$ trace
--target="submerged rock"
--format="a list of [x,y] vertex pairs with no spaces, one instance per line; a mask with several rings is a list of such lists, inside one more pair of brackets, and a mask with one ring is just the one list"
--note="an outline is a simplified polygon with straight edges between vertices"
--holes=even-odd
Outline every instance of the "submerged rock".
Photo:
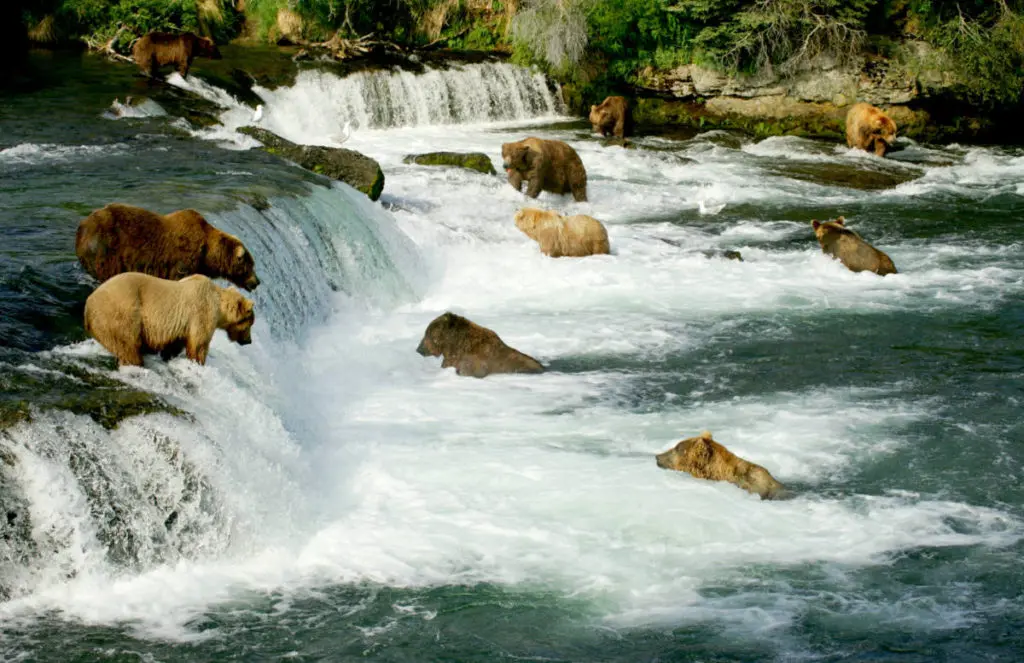
[[447,166],[464,168],[486,174],[495,175],[496,171],[489,157],[485,154],[477,152],[468,153],[447,152],[443,151],[414,155],[408,155],[403,159],[403,163],[414,163],[419,165],[436,166]]
[[349,149],[295,144],[267,130],[252,126],[238,128],[239,132],[252,137],[261,142],[265,151],[291,161],[311,171],[346,183],[364,193],[372,200],[378,200],[383,190],[385,178],[378,162],[358,152]]

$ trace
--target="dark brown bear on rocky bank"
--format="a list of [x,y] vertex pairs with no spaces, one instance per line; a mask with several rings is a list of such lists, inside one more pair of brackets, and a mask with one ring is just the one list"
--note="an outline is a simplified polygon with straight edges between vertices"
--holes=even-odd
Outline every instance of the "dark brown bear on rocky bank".
[[540,373],[544,371],[543,366],[534,359],[506,345],[494,331],[478,325],[449,311],[431,321],[416,351],[423,356],[443,356],[442,368],[455,367],[458,375],[481,378],[494,373]]
[[760,495],[761,499],[779,499],[789,497],[789,492],[762,466],[749,462],[735,455],[718,442],[714,441],[710,432],[704,431],[698,436],[681,441],[673,448],[656,456],[657,465],[662,468],[686,472],[697,478],[718,481],[728,481],[749,492]]
[[76,254],[86,272],[103,282],[122,272],[140,272],[166,279],[177,280],[192,274],[200,274],[213,278],[225,278],[240,287],[253,291],[259,284],[252,256],[239,239],[212,226],[196,210],[188,209],[160,215],[138,207],[114,203],[95,211],[80,223],[76,237]]
[[589,117],[594,132],[606,137],[612,135],[619,139],[623,139],[632,133],[632,118],[627,100],[621,96],[609,96],[600,104],[591,106]]
[[822,222],[814,220],[812,225],[823,252],[840,260],[846,267],[855,272],[870,271],[882,276],[898,273],[894,264],[888,255],[870,245],[855,232],[845,227],[845,219],[841,216],[834,221]]
[[558,194],[571,193],[576,201],[587,201],[587,175],[581,159],[573,148],[561,141],[541,139],[534,137],[530,137],[518,142],[502,144],[502,155],[509,182],[517,191],[521,190],[523,182],[527,183],[526,195],[536,199],[542,190]]
[[200,37],[190,32],[179,34],[159,32],[151,32],[140,38],[133,47],[133,59],[147,77],[155,78],[161,66],[174,65],[182,77],[186,77],[194,58],[198,56],[221,60],[221,54],[214,42],[207,38]]

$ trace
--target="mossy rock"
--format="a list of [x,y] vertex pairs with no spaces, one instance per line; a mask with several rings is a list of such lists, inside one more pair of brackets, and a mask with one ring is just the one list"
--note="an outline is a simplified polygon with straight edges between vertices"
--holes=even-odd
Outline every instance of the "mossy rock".
[[403,159],[403,163],[414,163],[420,165],[457,167],[471,170],[490,175],[495,175],[496,171],[489,157],[485,154],[477,152],[469,153],[446,152],[442,151],[415,155],[408,155]]
[[262,143],[264,151],[291,161],[312,172],[344,182],[367,195],[372,200],[378,200],[384,188],[385,177],[378,161],[350,149],[295,144],[267,130],[253,126],[246,126],[238,129],[240,133],[251,136]]

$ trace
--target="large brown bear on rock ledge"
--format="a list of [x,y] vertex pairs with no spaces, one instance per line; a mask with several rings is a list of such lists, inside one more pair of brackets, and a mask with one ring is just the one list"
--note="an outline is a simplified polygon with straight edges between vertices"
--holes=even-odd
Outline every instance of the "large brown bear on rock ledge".
[[188,358],[204,365],[215,330],[224,328],[232,341],[244,345],[251,343],[251,330],[254,320],[253,302],[233,289],[220,287],[203,275],[193,275],[177,281],[167,280],[135,272],[116,275],[98,287],[87,299],[85,309],[85,331],[118,359],[119,365],[143,366],[143,355],[160,353],[166,360],[184,349]]
[[239,239],[210,225],[196,210],[188,209],[160,215],[138,207],[114,203],[95,211],[80,223],[76,237],[76,252],[83,269],[102,282],[122,272],[141,272],[162,278],[176,280],[192,274],[202,274],[212,278],[225,278],[240,287],[253,291],[259,284],[252,256]]
[[846,117],[846,133],[848,146],[875,153],[878,157],[883,157],[892,147],[896,137],[897,129],[895,122],[878,108],[866,103],[858,103],[850,108]]
[[494,331],[478,325],[449,311],[431,321],[416,351],[422,356],[443,356],[442,368],[455,367],[458,375],[481,378],[494,373],[540,373],[544,371],[543,366],[534,359],[506,345]]
[[140,38],[133,47],[133,59],[143,72],[151,78],[155,78],[160,67],[167,65],[174,65],[182,77],[186,77],[194,58],[198,56],[221,59],[221,54],[214,42],[207,38],[200,37],[190,32],[178,34],[159,32],[151,32]]
[[503,164],[508,176],[508,181],[519,192],[524,181],[527,183],[526,195],[536,199],[542,190],[558,194],[571,193],[576,201],[587,201],[587,178],[586,171],[580,158],[574,149],[562,141],[550,140],[530,137],[521,141],[502,144]]
[[538,242],[541,252],[551,257],[581,257],[599,254],[610,254],[610,246],[606,229],[600,221],[587,215],[564,216],[554,211],[531,208],[524,208],[515,214],[515,224],[523,233]]
[[897,273],[894,263],[888,255],[870,245],[855,232],[845,227],[845,219],[841,216],[834,221],[822,222],[813,219],[812,226],[823,252],[838,259],[849,269],[854,272],[869,271],[882,276]]
[[760,495],[761,499],[778,499],[788,497],[788,490],[780,483],[762,466],[749,462],[735,455],[718,442],[714,441],[710,432],[704,431],[698,436],[681,441],[673,448],[656,456],[657,465],[662,468],[686,472],[697,478],[719,481],[728,481],[749,492]]
[[591,106],[589,117],[594,132],[606,137],[612,135],[619,139],[623,139],[632,133],[632,120],[628,102],[623,96],[609,96],[600,104]]

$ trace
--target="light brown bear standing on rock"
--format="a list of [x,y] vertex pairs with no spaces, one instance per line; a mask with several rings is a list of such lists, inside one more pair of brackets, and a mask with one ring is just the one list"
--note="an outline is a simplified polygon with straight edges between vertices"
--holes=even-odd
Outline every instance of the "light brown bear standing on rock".
[[221,59],[221,54],[214,42],[207,38],[200,37],[190,32],[178,34],[159,32],[151,32],[140,38],[133,46],[133,58],[142,71],[151,78],[155,78],[160,67],[171,64],[175,66],[182,77],[186,77],[194,58],[200,56],[215,59]]
[[632,118],[628,102],[623,96],[609,96],[600,104],[591,106],[589,117],[594,132],[606,137],[612,135],[619,139],[623,139],[632,133]]
[[564,216],[554,211],[532,208],[523,208],[515,214],[515,225],[523,232],[538,243],[541,252],[551,257],[581,257],[599,254],[610,254],[610,246],[607,231],[603,224],[595,218],[584,215]]
[[882,158],[892,147],[896,137],[897,129],[895,122],[878,108],[866,103],[858,103],[850,108],[846,117],[846,135],[849,148],[857,148],[874,153]]
[[855,232],[845,227],[845,219],[841,216],[834,221],[820,222],[813,219],[812,226],[823,252],[838,259],[853,272],[870,271],[882,276],[898,273],[894,264],[888,255],[870,245]]
[[521,190],[523,182],[527,183],[526,195],[532,198],[537,198],[542,190],[558,194],[571,193],[576,201],[587,201],[587,178],[586,171],[580,158],[574,149],[562,141],[550,140],[530,137],[521,141],[502,144],[503,163],[509,182],[517,191]]
[[541,373],[545,370],[538,361],[506,345],[494,331],[478,325],[449,311],[431,321],[416,351],[423,356],[443,356],[442,368],[455,367],[458,375],[482,378],[493,373]]
[[118,359],[119,365],[143,366],[143,355],[159,353],[167,360],[184,349],[188,358],[204,365],[216,329],[225,329],[231,341],[244,345],[251,343],[251,328],[254,322],[253,302],[233,289],[218,286],[206,276],[193,275],[177,281],[163,279],[135,272],[116,275],[98,287],[87,299],[85,307],[85,330]]
[[213,278],[225,278],[238,286],[251,291],[261,283],[255,274],[253,258],[239,239],[212,226],[196,210],[188,209],[160,215],[138,207],[114,203],[95,211],[80,223],[76,237],[76,254],[86,272],[102,282],[122,272],[141,272],[162,278],[176,280],[192,274],[201,274]]
[[662,468],[686,472],[697,478],[718,481],[728,481],[749,492],[760,495],[761,499],[781,499],[789,496],[789,491],[780,483],[762,466],[749,462],[735,455],[718,442],[714,441],[710,432],[704,431],[698,436],[681,441],[673,448],[656,456],[657,465]]

